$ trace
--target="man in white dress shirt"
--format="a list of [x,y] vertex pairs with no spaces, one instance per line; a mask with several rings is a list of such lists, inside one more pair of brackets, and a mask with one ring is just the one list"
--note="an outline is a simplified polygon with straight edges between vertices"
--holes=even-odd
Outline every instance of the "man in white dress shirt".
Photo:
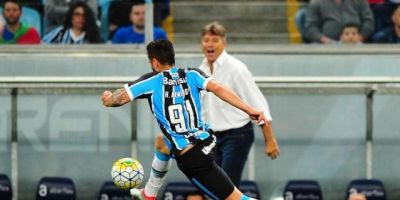
[[[267,101],[255,83],[253,78],[246,65],[237,59],[230,55],[225,50],[226,43],[225,32],[225,28],[217,22],[213,22],[204,27],[202,33],[202,47],[205,58],[199,68],[218,82],[228,87],[247,104],[259,110],[263,111],[265,116],[268,121],[264,124],[260,125],[263,133],[265,144],[265,153],[273,159],[279,157],[279,148],[272,129],[272,119]],[[210,127],[217,137],[217,144],[216,161],[227,174],[235,186],[239,186],[241,177],[248,155],[250,149],[254,141],[254,136],[253,125],[250,118],[245,113],[222,101],[214,95],[204,94],[202,100],[203,111],[202,116],[210,123]],[[156,139],[155,146],[156,152],[152,164],[152,168],[149,179],[143,189],[132,189],[131,194],[139,199],[154,200],[162,184],[170,165],[169,151],[164,143],[161,134]]]
[[[225,51],[226,41],[225,32],[225,28],[217,22],[212,22],[204,27],[202,31],[202,49],[205,57],[199,68],[218,82],[227,86],[235,92],[243,101],[257,109],[263,111],[269,123],[260,125],[263,133],[265,144],[265,153],[274,160],[279,154],[279,147],[272,130],[272,119],[267,101],[257,86],[250,72],[244,63],[229,54]],[[253,125],[250,118],[243,112],[218,99],[215,95],[206,93],[202,99],[203,111],[203,115],[217,137],[217,144],[216,161],[228,175],[237,188],[240,182],[242,173],[248,156],[249,151],[254,141],[254,134]]]

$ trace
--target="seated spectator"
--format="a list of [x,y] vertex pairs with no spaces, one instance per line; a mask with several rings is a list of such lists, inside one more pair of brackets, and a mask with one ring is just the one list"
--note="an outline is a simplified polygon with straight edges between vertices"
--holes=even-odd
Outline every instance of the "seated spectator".
[[15,0],[6,0],[4,4],[3,12],[3,16],[6,23],[2,29],[0,40],[0,44],[40,44],[40,37],[38,33],[34,28],[24,24],[20,23],[20,18],[22,14],[22,8],[20,4]]
[[372,10],[375,22],[375,32],[378,32],[393,25],[391,18],[391,16],[395,4],[389,0],[368,0],[371,10]]
[[[119,28],[116,32],[112,39],[112,43],[116,44],[131,43],[139,44],[144,43],[145,21],[145,7],[144,3],[137,3],[139,4],[134,4],[131,8],[130,18],[132,25],[124,27]],[[166,33],[163,29],[158,27],[154,27],[154,40],[161,39],[167,39]]]
[[206,198],[204,194],[199,191],[192,191],[194,192],[189,192],[186,196],[185,200],[206,200]]
[[362,193],[354,193],[350,195],[348,200],[367,200],[366,196]]
[[400,5],[397,5],[397,6],[394,11],[391,18],[393,22],[393,26],[385,29],[376,33],[373,37],[372,40],[374,43],[400,43]]
[[356,24],[360,27],[361,39],[363,41],[371,35],[374,29],[374,22],[373,15],[366,0],[354,0],[350,1],[346,0],[311,0],[306,17],[306,38],[315,43],[329,44],[339,40],[340,38],[340,32],[343,25],[351,23]]
[[135,0],[118,0],[110,2],[110,6],[108,12],[109,13],[108,17],[109,23],[109,39],[112,39],[115,32],[119,27],[122,27],[127,26],[133,24],[130,20],[130,14],[132,6],[135,2]]
[[341,35],[340,38],[340,43],[345,44],[361,44],[361,36],[359,32],[359,28],[358,25],[354,24],[346,24],[342,29]]
[[[108,18],[109,22],[109,38],[112,39],[115,32],[118,28],[126,26],[133,24],[130,19],[130,14],[132,5],[137,4],[143,3],[143,0],[117,0],[111,2],[108,12],[109,12]],[[154,15],[153,19],[154,21],[154,25],[160,27],[162,26],[162,22],[167,18],[170,13],[169,6],[169,0],[153,0],[154,11]]]
[[89,7],[85,2],[81,1],[76,1],[70,5],[70,7],[65,16],[64,26],[59,27],[47,34],[43,39],[43,43],[62,44],[76,44],[97,43],[101,43],[102,41],[93,13]]
[[73,3],[75,1],[84,1],[88,4],[91,9],[94,16],[97,20],[98,10],[97,0],[48,0],[46,1],[45,2],[44,8],[45,14],[45,33],[47,33],[57,27],[62,25],[65,20],[64,18],[69,7],[69,4]]

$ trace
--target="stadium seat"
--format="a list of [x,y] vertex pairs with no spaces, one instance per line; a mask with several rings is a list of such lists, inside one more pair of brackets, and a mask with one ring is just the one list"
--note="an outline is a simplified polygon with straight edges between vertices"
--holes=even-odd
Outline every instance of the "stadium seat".
[[284,200],[321,200],[323,199],[322,194],[319,183],[317,181],[309,180],[292,180],[287,183],[283,193]]
[[108,41],[109,31],[109,25],[108,12],[110,5],[112,1],[113,0],[99,0],[98,3],[99,6],[101,10],[100,22],[101,24],[100,29],[101,35],[104,41]]
[[11,183],[7,175],[3,174],[0,174],[0,199],[3,200],[11,200],[12,198],[12,190]]
[[241,181],[239,187],[240,191],[246,195],[252,198],[259,199],[261,199],[260,193],[258,189],[256,182],[252,181]]
[[117,187],[115,185],[112,181],[105,181],[100,191],[99,195],[98,200],[110,200],[114,199],[123,200],[131,200],[132,198],[130,194],[129,190],[124,190]]
[[61,200],[76,200],[76,192],[74,183],[70,178],[58,177],[43,177],[39,182],[37,190],[36,199],[37,200],[56,200],[54,199]]
[[348,199],[349,195],[353,193],[363,193],[367,198],[367,200],[386,200],[386,194],[385,189],[383,184],[380,180],[372,179],[369,180],[365,179],[356,179],[358,180],[353,180],[349,183],[347,191],[346,199]]
[[169,182],[166,186],[161,199],[164,200],[181,200],[185,199],[187,193],[196,191],[197,189],[192,183],[188,182]]
[[[27,7],[23,7],[22,10],[23,13],[20,19],[21,22],[25,24],[27,24],[34,27],[36,29],[40,36],[42,35],[42,26],[41,17],[38,11],[34,9]],[[3,11],[3,9],[1,6],[0,8],[0,13],[4,12]]]

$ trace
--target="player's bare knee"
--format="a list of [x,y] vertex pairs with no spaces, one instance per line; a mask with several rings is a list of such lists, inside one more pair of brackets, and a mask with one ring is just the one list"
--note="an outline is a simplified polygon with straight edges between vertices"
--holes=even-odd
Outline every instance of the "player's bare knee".
[[164,154],[168,154],[167,155],[170,153],[169,150],[164,142],[163,136],[161,135],[157,135],[155,141],[155,149],[160,152]]

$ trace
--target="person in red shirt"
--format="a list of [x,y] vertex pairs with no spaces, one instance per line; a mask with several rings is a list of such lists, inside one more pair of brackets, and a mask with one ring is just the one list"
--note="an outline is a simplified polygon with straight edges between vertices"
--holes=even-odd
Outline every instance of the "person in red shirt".
[[41,40],[39,34],[34,28],[24,24],[20,23],[20,18],[22,14],[22,8],[20,4],[14,0],[6,0],[4,4],[3,16],[7,24],[4,26],[0,36],[0,44],[40,44]]

